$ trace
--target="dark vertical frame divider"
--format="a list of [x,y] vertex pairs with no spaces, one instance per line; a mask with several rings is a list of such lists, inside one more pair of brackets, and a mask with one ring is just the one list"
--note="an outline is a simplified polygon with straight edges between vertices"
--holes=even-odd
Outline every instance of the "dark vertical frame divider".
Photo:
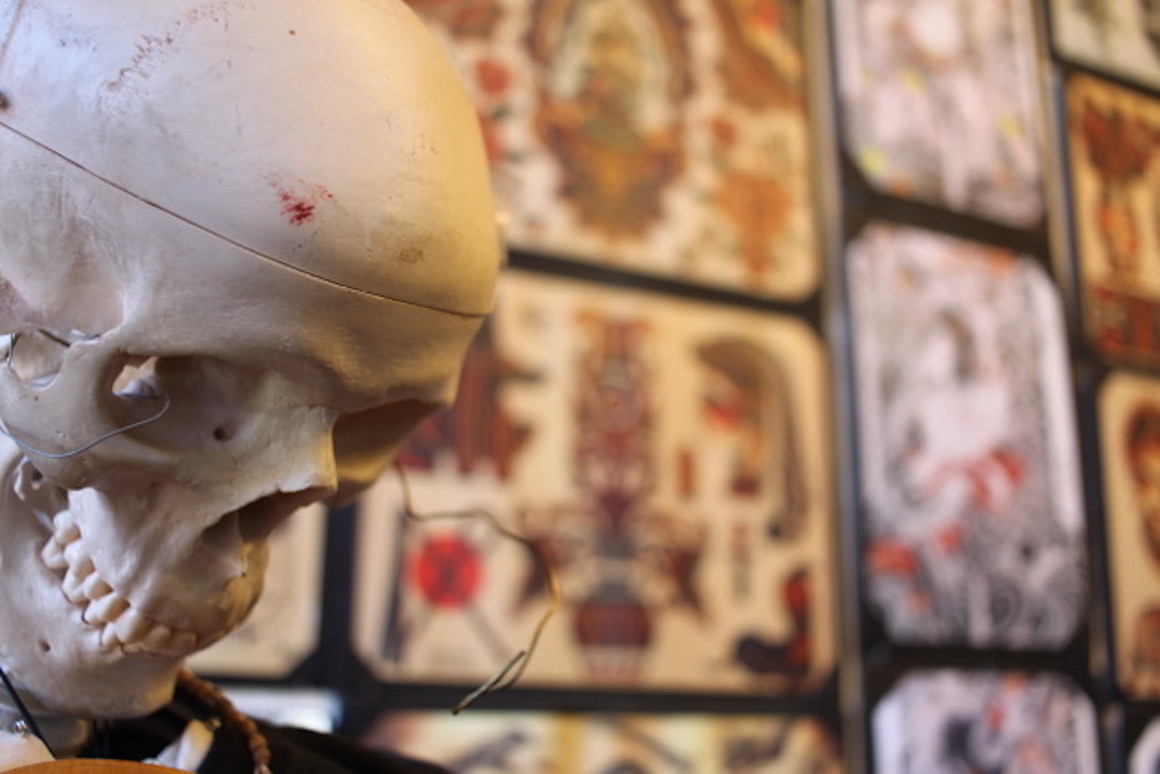
[[1111,550],[1108,544],[1106,526],[1113,515],[1107,509],[1105,472],[1098,401],[1100,390],[1115,370],[1156,377],[1156,371],[1133,364],[1114,362],[1094,348],[1088,335],[1081,263],[1081,252],[1071,191],[1074,175],[1068,150],[1068,125],[1066,90],[1069,79],[1076,76],[1092,76],[1112,85],[1155,100],[1160,96],[1155,88],[1068,59],[1051,35],[1051,7],[1043,7],[1040,27],[1045,45],[1044,66],[1054,131],[1052,152],[1058,176],[1058,230],[1056,234],[1056,258],[1067,269],[1061,283],[1068,312],[1082,460],[1085,479],[1085,509],[1087,517],[1093,579],[1091,607],[1092,649],[1090,676],[1100,718],[1106,772],[1127,774],[1134,745],[1149,723],[1160,716],[1160,701],[1135,699],[1125,696],[1116,679],[1111,578]]

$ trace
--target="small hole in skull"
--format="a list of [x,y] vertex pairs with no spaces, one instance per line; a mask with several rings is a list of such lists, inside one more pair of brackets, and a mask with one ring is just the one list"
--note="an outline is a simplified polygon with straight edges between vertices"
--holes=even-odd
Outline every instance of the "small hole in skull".
[[39,649],[42,653],[47,653],[52,650],[52,646],[48,641],[44,640],[38,640],[37,645]]
[[235,429],[233,425],[220,425],[213,429],[212,434],[214,439],[220,442],[225,442],[230,440],[234,437]]

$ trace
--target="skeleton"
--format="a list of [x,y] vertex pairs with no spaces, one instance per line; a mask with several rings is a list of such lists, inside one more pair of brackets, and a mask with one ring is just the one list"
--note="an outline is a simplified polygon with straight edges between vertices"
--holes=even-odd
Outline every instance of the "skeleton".
[[0,664],[32,703],[54,714],[94,717],[140,716],[168,702],[184,658],[236,628],[259,596],[270,530],[307,502],[347,501],[377,477],[414,423],[451,399],[463,351],[490,306],[500,247],[475,115],[446,59],[407,9],[390,0],[5,0],[0,15],[0,414],[6,436],[0,442]]

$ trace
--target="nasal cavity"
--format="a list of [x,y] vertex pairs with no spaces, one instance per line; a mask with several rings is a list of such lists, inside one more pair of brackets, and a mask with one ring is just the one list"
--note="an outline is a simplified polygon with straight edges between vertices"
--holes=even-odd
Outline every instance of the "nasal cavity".
[[8,333],[0,337],[0,357],[5,365],[11,369],[21,381],[35,388],[46,388],[56,379],[64,365],[68,351],[76,342],[95,340],[98,336],[78,332],[56,333],[41,328],[27,331]]

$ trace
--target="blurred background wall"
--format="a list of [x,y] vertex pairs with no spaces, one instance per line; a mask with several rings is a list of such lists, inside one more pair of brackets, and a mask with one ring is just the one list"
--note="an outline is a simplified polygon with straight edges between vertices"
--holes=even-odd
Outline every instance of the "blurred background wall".
[[[196,664],[259,703],[469,772],[1154,772],[1160,759],[1160,394],[1160,168],[1151,157],[1160,136],[1160,3],[1133,0],[411,0],[454,59],[478,107],[510,258],[494,314],[468,357],[456,409],[421,426],[393,473],[351,510],[297,518],[285,535],[267,598],[246,630]],[[449,709],[494,675],[502,685],[519,672],[517,687],[483,696],[459,716]]]

